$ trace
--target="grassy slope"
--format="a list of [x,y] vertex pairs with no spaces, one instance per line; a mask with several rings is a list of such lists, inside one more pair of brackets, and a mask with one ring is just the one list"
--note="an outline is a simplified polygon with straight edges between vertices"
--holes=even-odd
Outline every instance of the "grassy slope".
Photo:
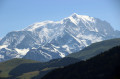
[[[11,79],[16,79],[14,78],[23,79],[31,79],[33,77],[35,78],[33,79],[40,78],[50,71],[57,68],[68,65],[72,63],[74,63],[80,60],[72,58],[65,58],[63,59],[58,59],[52,60],[48,62],[42,63],[30,60],[22,59],[14,59],[4,62],[0,63],[0,71],[3,71],[1,72],[0,73],[0,78],[5,78],[9,77]],[[37,75],[41,74],[42,75],[38,76]]]
[[32,72],[25,73],[22,75],[17,77],[17,78],[22,79],[31,79],[33,77],[38,75],[39,73],[39,71],[34,71]]
[[89,59],[89,58],[97,55],[100,54],[100,53],[110,49],[110,48],[120,45],[120,38],[115,39],[107,40],[101,42],[95,43],[85,48],[79,52],[75,53],[73,53],[67,56],[68,57],[70,57],[82,59],[84,60]]
[[[72,54],[67,57],[74,57],[72,58],[68,58],[58,59],[52,60],[46,63],[35,62],[35,61],[23,59],[14,59],[1,63],[0,64],[0,71],[3,71],[1,72],[0,73],[0,77],[7,77],[14,76],[21,79],[29,79],[33,77],[35,78],[33,79],[40,78],[50,71],[59,67],[65,66],[71,64],[72,64],[79,61],[79,60],[75,58],[81,58],[93,56],[96,54],[100,53],[100,52],[108,49],[114,46],[119,45],[120,45],[120,39],[111,39],[113,40],[109,40],[93,44],[84,49],[78,53]],[[41,75],[38,75],[39,74]],[[39,76],[36,76],[37,75]],[[34,77],[35,76],[37,77]]]
[[120,60],[120,46],[116,46],[118,47],[115,47],[111,49],[108,51],[106,51],[103,53],[86,61],[82,61],[78,63],[73,64],[63,68],[54,70],[46,75],[47,76],[45,76],[41,79],[120,79],[120,62],[119,64]]
[[[8,73],[11,75],[13,75],[13,79],[14,78],[18,77],[24,74],[25,75],[24,73],[28,74],[30,72],[39,71],[39,73],[40,75],[36,77],[34,77],[34,79],[43,77],[43,76],[49,72],[50,71],[57,68],[71,64],[80,61],[78,59],[70,58],[64,58],[62,59],[58,59],[52,60],[48,62],[42,63],[29,63],[25,64],[27,63],[19,65],[13,69]],[[25,79],[27,79],[26,77]]]
[[16,67],[21,64],[28,63],[35,63],[37,61],[23,59],[16,59],[18,58],[10,60],[9,60],[5,62],[0,63],[0,68],[1,74],[0,72],[0,77],[10,77],[9,72]]

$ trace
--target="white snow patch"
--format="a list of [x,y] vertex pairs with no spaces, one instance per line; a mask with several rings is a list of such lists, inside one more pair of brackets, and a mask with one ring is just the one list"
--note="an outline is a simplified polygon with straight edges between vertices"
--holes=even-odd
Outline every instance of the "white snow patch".
[[76,20],[72,17],[69,17],[69,18],[76,26],[78,24]]
[[25,49],[21,49],[15,48],[15,49],[18,53],[18,54],[22,55],[26,55],[26,54],[29,50],[29,48]]
[[84,15],[79,15],[77,16],[85,21],[90,21],[95,23],[95,19],[92,17]]
[[13,58],[22,58],[21,55],[17,55]]
[[56,48],[61,48],[58,46],[56,46],[52,44],[51,45]]
[[43,46],[42,48],[48,50],[49,50],[51,49]]
[[98,32],[98,30],[99,29],[95,28],[95,31]]
[[4,55],[0,55],[0,58],[4,58]]
[[[95,19],[92,17],[85,15],[79,15],[75,13],[74,13],[69,17],[68,17],[73,23],[77,25],[78,24],[80,20],[82,20],[86,22],[90,21],[91,22],[95,23]],[[65,17],[65,19],[66,19],[66,18]]]
[[63,22],[61,21],[55,21],[57,22],[51,21],[42,21],[44,22],[33,23],[35,24],[31,25],[28,27],[22,30],[33,31],[37,30],[36,29],[44,26],[51,23],[53,24],[57,24]]
[[[65,56],[66,55],[58,50],[56,49],[58,48],[53,47],[55,48],[53,48],[55,53],[57,53],[57,51],[62,58],[65,57]],[[55,46],[53,44],[50,45]]]
[[12,51],[12,50],[8,48],[4,48],[7,50]]
[[[78,35],[77,36],[77,37],[82,39],[86,40],[86,41],[89,40],[93,43],[102,41],[103,40],[102,37],[93,35],[84,35],[80,34]],[[85,41],[84,40],[84,42],[85,45]]]
[[44,57],[48,59],[52,59],[52,56],[44,52],[43,53],[40,49],[40,52]]
[[70,50],[69,46],[67,45],[63,45],[62,47],[66,49],[66,50],[70,55],[72,52]]
[[9,45],[2,45],[1,47],[0,45],[0,49],[5,48],[9,47],[7,46]]
[[65,57],[65,54],[60,52],[59,51],[59,55],[63,58]]
[[38,49],[34,47],[33,47],[32,49]]

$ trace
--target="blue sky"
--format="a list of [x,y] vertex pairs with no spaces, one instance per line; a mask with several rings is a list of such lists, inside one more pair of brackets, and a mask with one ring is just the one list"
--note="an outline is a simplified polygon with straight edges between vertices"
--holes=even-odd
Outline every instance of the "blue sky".
[[120,19],[119,0],[0,0],[0,37],[4,37],[7,33],[11,31],[20,30],[36,22],[44,21],[47,20],[58,21],[62,19],[71,15],[72,13],[76,13],[82,15],[87,15],[98,18],[104,20],[108,21],[112,26],[114,28],[118,30],[120,30]]

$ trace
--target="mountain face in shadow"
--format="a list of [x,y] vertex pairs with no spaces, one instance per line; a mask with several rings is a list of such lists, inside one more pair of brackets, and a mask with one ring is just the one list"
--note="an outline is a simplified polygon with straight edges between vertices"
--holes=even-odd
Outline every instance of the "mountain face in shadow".
[[107,51],[103,52],[103,53],[92,58],[86,61],[81,61],[81,62],[70,65],[63,68],[61,68],[54,70],[46,75],[47,76],[45,76],[41,79],[120,79],[120,62],[119,64],[120,60],[120,46],[116,46],[118,47],[115,47]]

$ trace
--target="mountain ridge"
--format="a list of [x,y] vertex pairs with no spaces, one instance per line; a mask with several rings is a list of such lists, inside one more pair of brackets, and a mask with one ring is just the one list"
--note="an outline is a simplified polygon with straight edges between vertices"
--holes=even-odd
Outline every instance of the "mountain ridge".
[[120,75],[119,69],[120,71],[120,63],[119,65],[120,57],[119,59],[120,54],[119,49],[120,51],[120,46],[117,46],[110,49],[111,50],[105,51],[105,52],[94,57],[88,60],[79,62],[65,67],[63,68],[56,69],[52,71],[43,77],[42,79],[119,79],[120,77],[119,73]]
[[119,46],[120,44],[120,38],[114,38],[116,39],[105,40],[100,42],[94,43],[85,48],[78,52],[70,54],[65,57],[69,57],[76,58],[83,60],[86,60],[99,54],[102,52],[106,51],[116,46]]
[[[39,61],[48,61],[52,59],[65,57],[66,55],[79,51],[93,43],[109,39],[113,38],[120,37],[119,34],[120,32],[118,31],[116,32],[108,22],[95,18],[88,16],[83,15],[79,15],[74,13],[70,16],[60,21],[55,22],[53,21],[47,21],[36,23],[35,23],[20,31],[14,31],[7,34],[0,42],[0,61],[3,61],[14,58],[22,58],[31,59]],[[39,60],[42,56],[43,60]],[[35,50],[34,52],[32,51]]]

